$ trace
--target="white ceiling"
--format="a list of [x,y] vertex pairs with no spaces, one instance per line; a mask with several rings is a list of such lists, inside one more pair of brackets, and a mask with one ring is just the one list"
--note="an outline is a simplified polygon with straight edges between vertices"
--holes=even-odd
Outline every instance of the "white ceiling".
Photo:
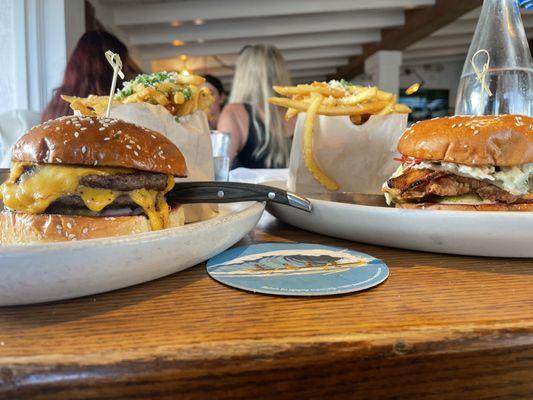
[[[381,29],[404,25],[404,9],[434,5],[435,0],[229,0],[90,0],[94,5],[99,19],[107,26],[111,25],[130,46],[142,65],[153,70],[171,69],[184,69],[185,63],[180,60],[180,55],[188,55],[187,69],[220,76],[226,85],[230,83],[235,61],[241,48],[247,44],[270,43],[281,49],[287,61],[292,77],[297,80],[323,79],[348,61],[348,57],[361,54],[363,44],[379,41]],[[181,40],[185,44],[179,47],[171,45],[174,40]]]
[[[337,68],[346,64],[349,56],[361,54],[363,44],[379,41],[381,29],[402,26],[406,9],[433,5],[435,0],[158,0],[89,0],[94,4],[98,19],[127,42],[136,58],[146,69],[159,70],[179,70],[185,68],[201,73],[210,73],[221,78],[225,85],[230,86],[235,61],[240,50],[245,44],[272,43],[282,50],[294,81],[323,80]],[[465,58],[480,10],[475,10],[462,18],[412,46],[404,54],[405,65],[411,65]],[[533,13],[523,14],[526,28],[533,35]],[[185,43],[177,48],[171,43],[177,39]],[[179,58],[182,54],[188,57],[186,62]]]

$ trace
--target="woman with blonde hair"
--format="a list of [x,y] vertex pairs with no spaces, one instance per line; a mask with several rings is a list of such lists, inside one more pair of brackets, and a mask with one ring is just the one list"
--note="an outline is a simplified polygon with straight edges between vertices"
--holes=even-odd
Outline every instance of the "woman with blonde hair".
[[285,121],[282,110],[268,103],[268,98],[274,95],[272,85],[290,85],[290,78],[282,55],[276,47],[262,44],[244,46],[237,60],[233,83],[228,105],[224,108],[218,122],[218,130],[231,133],[231,149],[230,154],[232,165],[236,167],[259,168],[282,168],[288,165],[290,146],[290,137],[293,133],[294,121]]

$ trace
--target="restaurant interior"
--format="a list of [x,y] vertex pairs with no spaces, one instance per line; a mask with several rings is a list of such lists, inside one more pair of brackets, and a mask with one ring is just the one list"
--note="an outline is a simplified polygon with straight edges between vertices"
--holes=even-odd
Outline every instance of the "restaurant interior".
[[411,399],[533,399],[533,0],[0,0],[0,237],[0,399]]

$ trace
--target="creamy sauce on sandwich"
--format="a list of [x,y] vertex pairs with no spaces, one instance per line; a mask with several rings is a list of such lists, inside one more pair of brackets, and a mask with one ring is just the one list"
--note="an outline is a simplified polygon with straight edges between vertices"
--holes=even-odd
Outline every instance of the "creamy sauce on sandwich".
[[423,169],[428,169],[449,172],[456,175],[479,180],[484,180],[489,181],[496,186],[514,195],[525,195],[531,191],[530,184],[530,178],[533,173],[533,163],[523,164],[518,166],[508,167],[500,167],[498,172],[494,166],[474,167],[460,164],[445,162],[431,162],[423,161],[412,165],[412,168]]

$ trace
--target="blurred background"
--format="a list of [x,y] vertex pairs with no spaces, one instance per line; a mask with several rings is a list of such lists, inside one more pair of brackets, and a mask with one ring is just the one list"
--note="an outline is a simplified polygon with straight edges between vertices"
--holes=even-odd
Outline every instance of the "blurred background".
[[[457,85],[480,10],[481,0],[231,0],[0,0],[0,53],[4,59],[0,66],[0,113],[15,109],[42,112],[63,80],[66,64],[80,37],[87,31],[95,30],[111,32],[129,49],[128,69],[134,73],[173,70],[218,77],[228,93],[231,89],[235,62],[244,45],[261,43],[271,44],[280,49],[286,61],[293,84],[316,80],[343,79],[365,84],[375,84],[385,90],[401,94],[402,100],[414,109],[413,120],[449,114],[455,102]],[[521,1],[523,22],[530,42],[533,34],[533,1]],[[415,89],[410,96],[405,95],[405,90],[415,83]]]

